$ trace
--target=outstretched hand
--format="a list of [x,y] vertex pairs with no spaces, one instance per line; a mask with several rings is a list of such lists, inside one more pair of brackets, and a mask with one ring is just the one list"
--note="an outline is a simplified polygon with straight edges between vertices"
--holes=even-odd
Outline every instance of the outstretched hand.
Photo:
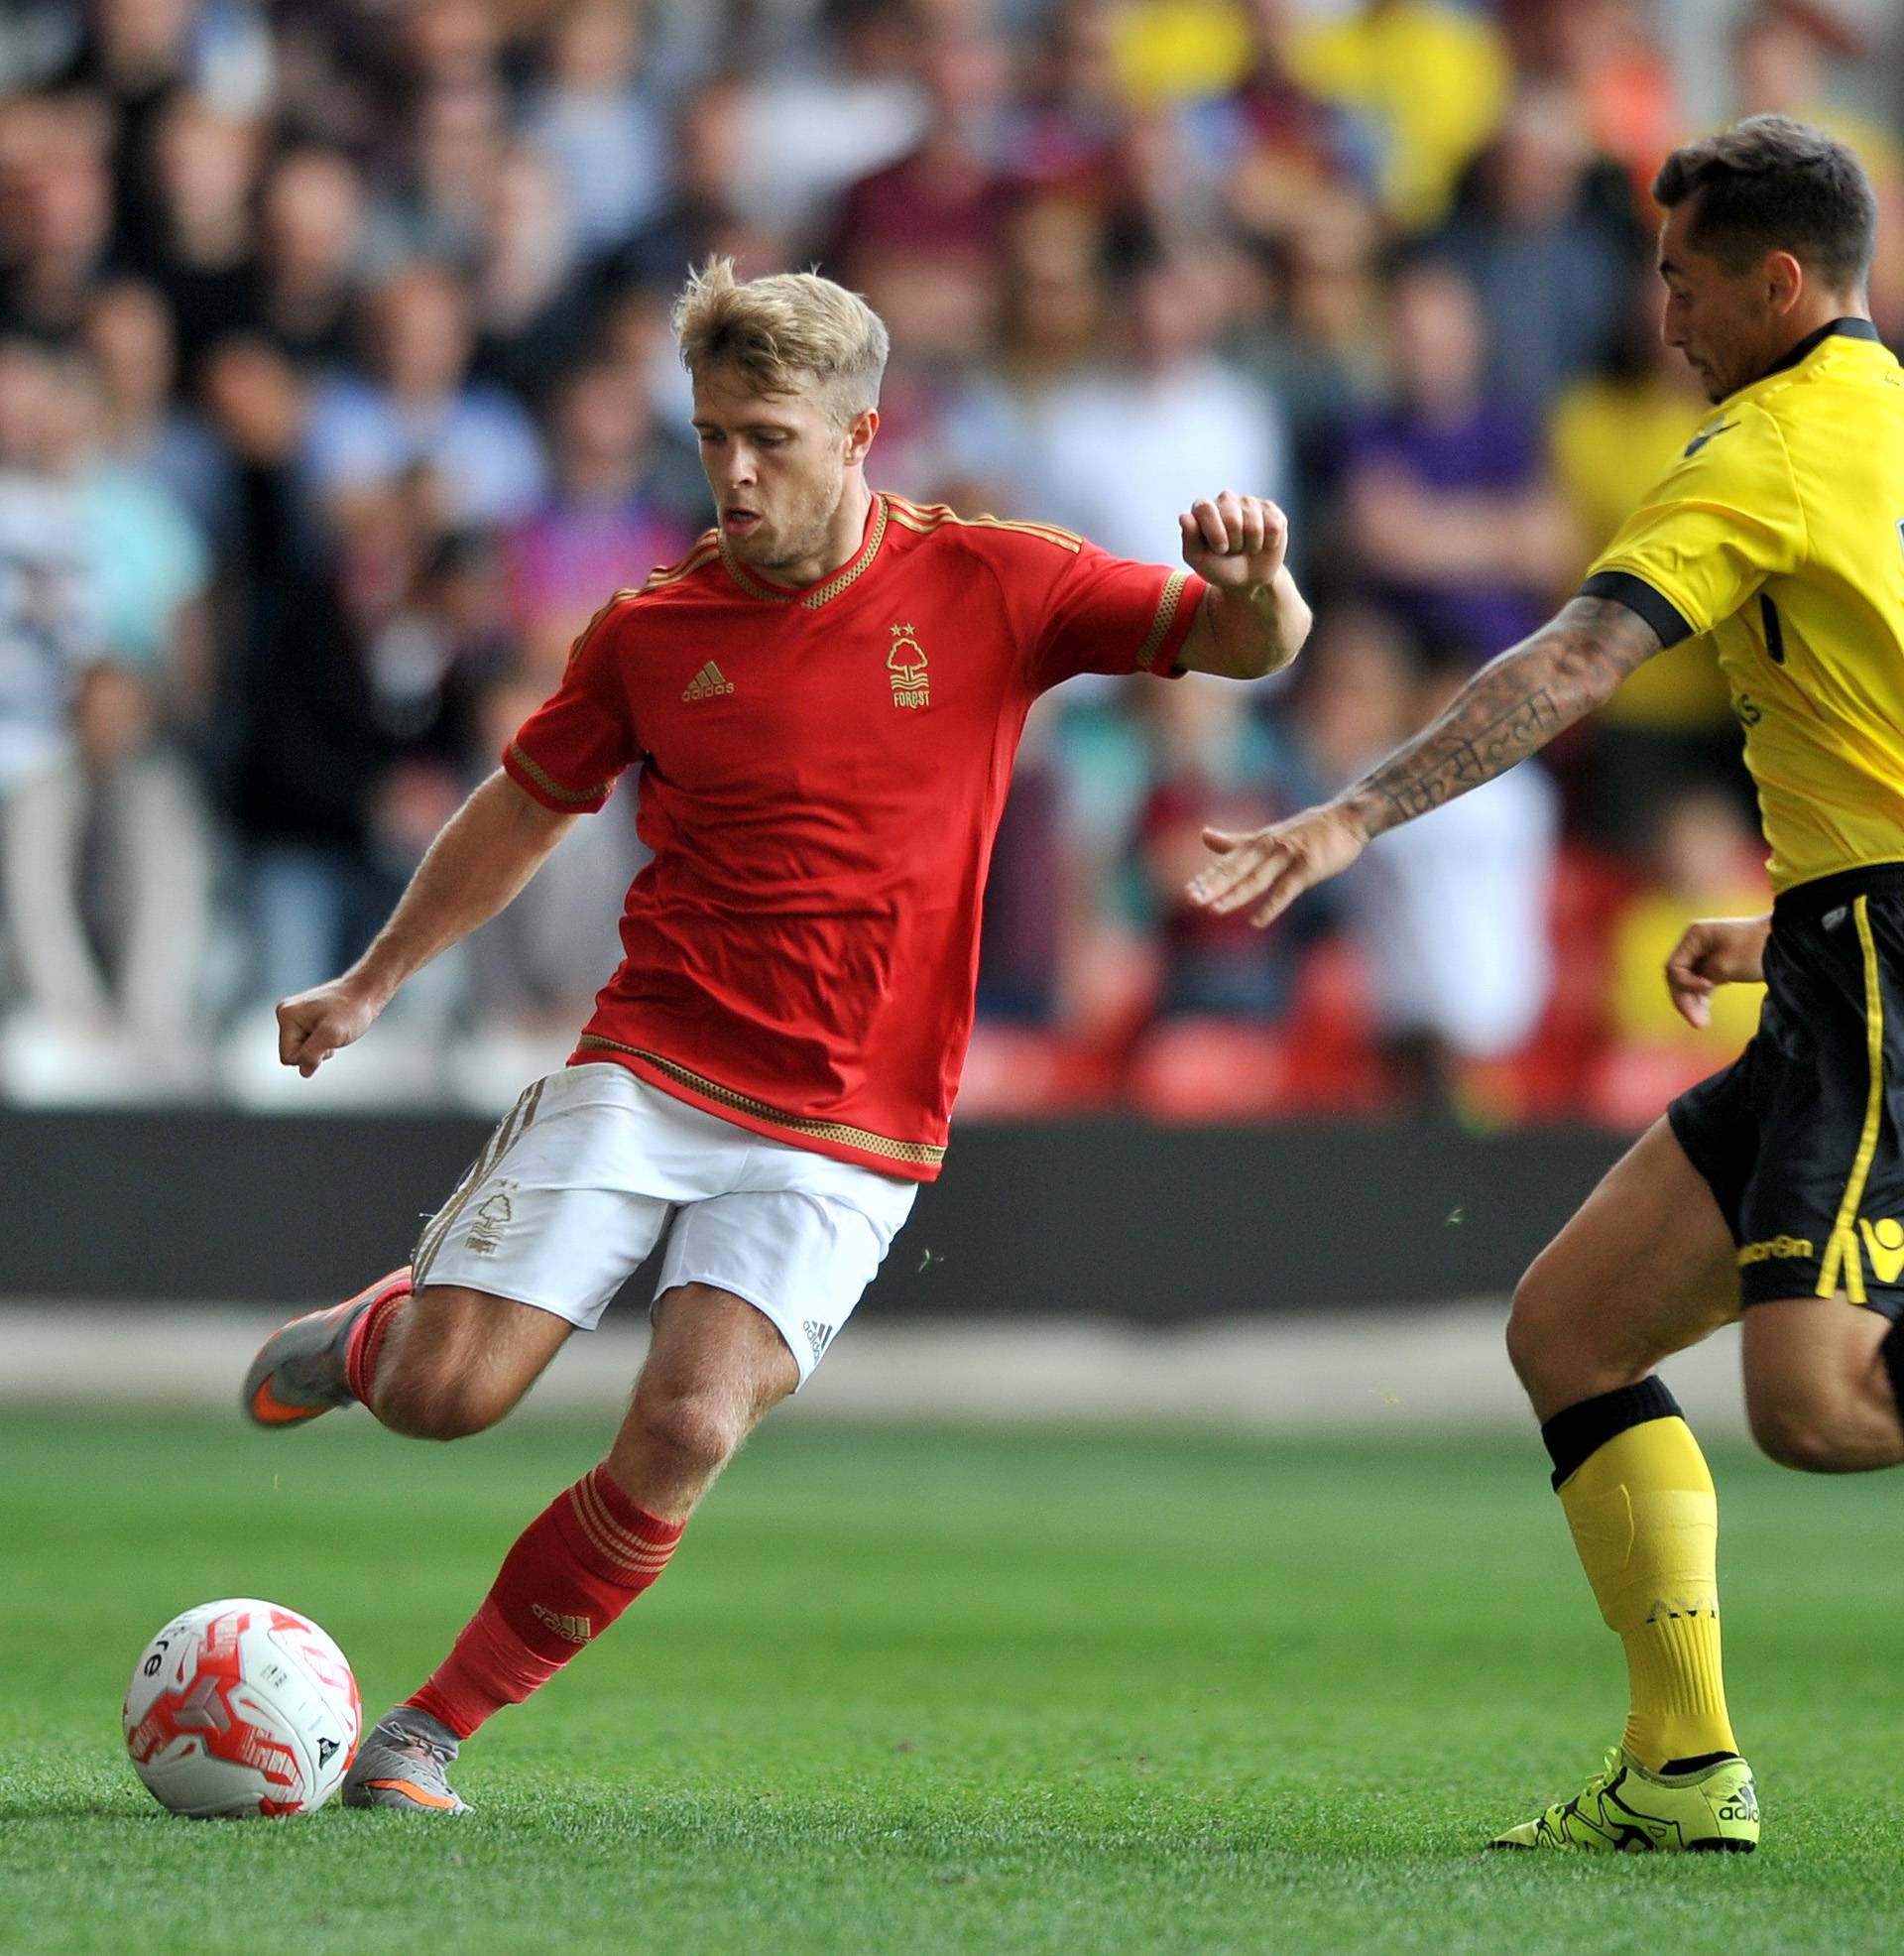
[[297,1066],[301,1076],[308,1079],[333,1052],[357,1040],[375,1020],[381,1008],[341,978],[284,1000],[276,1007],[281,1064]]
[[1696,920],[1688,926],[1665,964],[1665,979],[1672,1003],[1689,1025],[1702,1030],[1711,1023],[1711,994],[1722,984],[1763,981],[1763,956],[1771,925],[1769,915],[1746,918],[1716,918]]
[[1247,835],[1207,828],[1202,839],[1217,856],[1187,887],[1191,902],[1218,915],[1231,914],[1255,901],[1250,920],[1258,929],[1273,921],[1305,891],[1347,869],[1360,855],[1369,839],[1345,810],[1326,804]]

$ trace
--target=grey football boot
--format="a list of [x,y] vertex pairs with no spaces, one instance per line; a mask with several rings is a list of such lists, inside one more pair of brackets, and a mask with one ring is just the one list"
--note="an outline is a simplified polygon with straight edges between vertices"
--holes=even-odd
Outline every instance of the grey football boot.
[[276,1428],[306,1422],[324,1412],[356,1402],[347,1377],[346,1358],[351,1334],[364,1314],[396,1289],[410,1287],[412,1270],[406,1264],[343,1303],[294,1318],[272,1334],[253,1359],[244,1381],[241,1398],[246,1416],[259,1425]]
[[471,1810],[447,1783],[446,1771],[459,1754],[460,1742],[441,1722],[414,1706],[399,1705],[386,1714],[363,1740],[342,1784],[341,1803],[348,1807],[391,1807],[416,1812],[462,1813]]

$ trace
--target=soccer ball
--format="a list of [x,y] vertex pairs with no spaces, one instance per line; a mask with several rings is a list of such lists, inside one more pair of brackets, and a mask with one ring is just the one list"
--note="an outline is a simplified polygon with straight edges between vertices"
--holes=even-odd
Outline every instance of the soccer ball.
[[178,1616],[151,1641],[135,1665],[124,1703],[123,1728],[134,1769],[161,1805],[187,1817],[285,1816],[316,1810],[338,1789],[361,1734],[361,1693],[340,1647],[307,1618],[269,1602],[243,1598],[209,1602]]

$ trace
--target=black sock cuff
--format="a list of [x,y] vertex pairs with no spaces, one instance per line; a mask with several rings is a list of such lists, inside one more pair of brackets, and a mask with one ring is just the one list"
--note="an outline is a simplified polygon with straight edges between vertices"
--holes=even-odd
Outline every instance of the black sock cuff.
[[1554,1463],[1552,1485],[1557,1491],[1598,1449],[1630,1427],[1660,1418],[1681,1416],[1681,1409],[1673,1395],[1657,1377],[1650,1377],[1637,1384],[1603,1394],[1562,1409],[1542,1425],[1541,1434]]

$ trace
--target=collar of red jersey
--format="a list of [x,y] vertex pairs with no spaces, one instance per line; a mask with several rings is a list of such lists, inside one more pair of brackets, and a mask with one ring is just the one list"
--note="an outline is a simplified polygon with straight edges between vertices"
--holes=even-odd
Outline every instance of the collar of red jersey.
[[889,506],[884,492],[874,492],[864,545],[854,559],[826,580],[803,589],[774,586],[755,577],[732,555],[724,532],[720,538],[720,551],[723,563],[739,587],[749,595],[768,603],[796,604],[816,610],[846,590],[873,562],[881,547],[889,522]]

